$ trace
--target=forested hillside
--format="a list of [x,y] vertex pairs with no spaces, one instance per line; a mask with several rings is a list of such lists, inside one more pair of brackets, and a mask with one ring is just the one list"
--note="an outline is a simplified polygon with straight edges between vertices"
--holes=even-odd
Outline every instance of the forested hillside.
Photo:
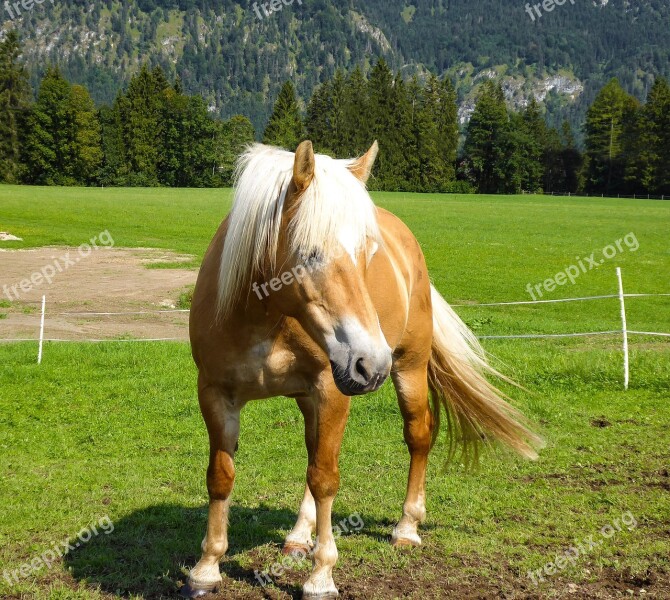
[[[360,156],[375,138],[381,147],[370,188],[395,191],[513,193],[525,191],[552,193],[651,194],[670,195],[670,87],[665,79],[657,76],[644,105],[624,90],[615,78],[602,88],[589,110],[584,124],[585,152],[581,154],[568,121],[558,128],[548,127],[540,107],[533,97],[524,109],[510,112],[501,83],[485,79],[464,133],[464,142],[459,154],[459,114],[456,90],[448,77],[429,76],[424,83],[416,74],[408,81],[379,58],[367,77],[359,67],[347,74],[342,70],[315,88],[304,112],[301,108],[291,79],[282,86],[263,134],[263,142],[292,150],[307,136],[319,151],[338,157]],[[17,33],[12,30],[0,44],[0,182],[58,185],[209,187],[231,184],[236,156],[256,137],[252,123],[242,114],[225,121],[213,117],[201,95],[185,93],[179,76],[170,82],[159,65],[150,70],[145,64],[116,96],[112,106],[96,107],[86,87],[69,82],[56,67],[48,67],[33,102],[28,73],[20,59],[22,52]]]
[[665,0],[607,0],[568,2],[532,22],[522,1],[489,0],[302,0],[259,20],[251,2],[178,0],[142,0],[125,4],[114,0],[91,3],[75,0],[42,3],[10,19],[6,8],[0,8],[3,32],[15,27],[23,40],[26,60],[34,90],[49,64],[58,64],[67,80],[88,87],[95,102],[111,104],[118,92],[146,62],[151,68],[160,64],[169,80],[179,76],[187,93],[202,95],[210,112],[225,118],[240,113],[250,118],[259,134],[263,129],[283,81],[294,81],[303,110],[315,85],[332,78],[339,67],[349,71],[358,65],[366,75],[378,57],[383,56],[394,71],[427,79],[428,71],[449,76],[455,87],[462,126],[473,112],[477,87],[489,78],[501,79],[508,103],[522,109],[533,95],[548,107],[550,124],[559,125],[565,117],[578,129],[595,94],[614,75],[628,92],[644,100],[656,74],[670,75],[670,4]]

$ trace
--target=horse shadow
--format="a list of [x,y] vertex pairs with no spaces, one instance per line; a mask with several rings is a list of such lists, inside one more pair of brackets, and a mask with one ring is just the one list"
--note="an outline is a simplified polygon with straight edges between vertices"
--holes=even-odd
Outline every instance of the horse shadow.
[[[147,507],[133,512],[113,522],[113,529],[101,530],[86,543],[81,543],[64,556],[65,565],[77,581],[84,581],[106,593],[122,596],[138,595],[148,600],[178,596],[179,588],[187,579],[186,569],[194,566],[201,556],[199,552],[207,521],[207,507],[189,507],[167,504]],[[241,582],[245,591],[245,598],[255,590],[257,598],[267,597],[262,586],[263,579],[257,575],[283,559],[281,549],[286,531],[291,530],[297,514],[290,510],[273,508],[263,504],[254,508],[233,505],[231,509],[229,531],[230,548],[221,566],[225,589],[228,583]],[[383,532],[389,532],[393,522],[385,519],[379,520],[360,514],[364,527],[356,534],[369,536],[381,541],[390,538]],[[284,583],[286,577],[274,582],[274,587],[293,598],[300,598],[303,577],[294,583]],[[333,525],[349,518],[342,513],[333,513]],[[263,552],[248,552],[263,545]],[[70,540],[73,547],[78,540]],[[240,589],[239,583],[235,583],[235,589]]]

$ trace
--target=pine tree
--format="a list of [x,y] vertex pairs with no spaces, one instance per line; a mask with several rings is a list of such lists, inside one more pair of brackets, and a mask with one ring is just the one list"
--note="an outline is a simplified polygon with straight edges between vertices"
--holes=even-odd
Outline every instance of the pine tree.
[[291,81],[287,81],[283,86],[275,103],[272,114],[265,130],[263,139],[264,143],[278,146],[294,152],[304,137],[304,126],[302,121],[294,87]]
[[233,184],[233,180],[237,159],[247,146],[253,143],[255,138],[255,132],[252,124],[249,119],[241,115],[233,116],[230,120],[218,124],[217,149],[219,170],[222,184],[228,186]]
[[[420,175],[416,186],[416,190],[435,192],[444,191],[455,177],[455,165],[458,140],[457,108],[455,91],[448,80],[441,81],[435,76],[431,74],[424,88],[420,89],[417,80],[412,82],[410,95],[412,99],[416,142],[416,156],[419,162]],[[414,152],[407,158],[411,163]]]
[[75,149],[74,116],[71,100],[71,86],[63,77],[58,68],[49,67],[40,85],[37,101],[30,115],[26,143],[26,155],[27,169],[26,180],[30,183],[53,185],[72,185],[76,183],[72,170],[76,159]]
[[121,93],[117,99],[120,121],[122,125],[128,185],[154,186],[159,184],[159,166],[166,163],[165,149],[163,145],[166,124],[164,120],[166,96],[163,92],[170,87],[161,69],[156,67],[151,73],[145,65],[131,80],[126,93]]
[[527,130],[523,114],[519,113],[511,113],[507,124],[498,138],[501,151],[499,158],[494,166],[494,172],[497,180],[496,193],[512,193],[517,194],[527,191],[531,175],[529,162],[528,149],[532,147],[533,141]]
[[496,193],[504,189],[508,175],[506,157],[510,156],[508,136],[509,128],[509,119],[502,89],[500,85],[488,80],[483,84],[481,93],[467,128],[467,133],[464,148],[464,154],[469,160],[471,166],[473,179],[480,193]]
[[368,150],[375,138],[370,132],[369,125],[365,117],[368,112],[368,91],[367,82],[361,69],[357,66],[347,78],[344,92],[342,114],[345,130],[346,144],[342,151],[344,157],[360,156]]
[[635,107],[635,110],[628,112],[624,119],[621,135],[621,150],[619,161],[623,170],[623,177],[618,179],[619,186],[616,191],[620,193],[637,194],[644,192],[648,193],[651,186],[652,171],[650,157],[653,150],[653,146],[646,137],[644,133],[644,110],[640,107]]
[[181,159],[176,179],[177,185],[181,187],[207,187],[212,185],[212,181],[218,167],[215,147],[216,135],[216,125],[208,112],[206,103],[202,97],[198,95],[187,96],[182,116],[182,123],[184,134],[181,144],[182,150]]
[[543,189],[544,167],[544,156],[547,145],[547,128],[539,105],[533,96],[522,114],[522,121],[527,142],[522,148],[524,164],[524,171],[522,185],[522,189],[534,192]]
[[438,121],[438,117],[441,111],[440,102],[440,83],[436,76],[432,75],[423,90],[420,89],[416,80],[412,82],[410,95],[412,99],[416,151],[414,155],[418,163],[418,179],[415,183],[417,190],[428,192],[438,192],[446,180],[445,164],[441,154],[440,142],[441,134]]
[[650,91],[646,104],[641,112],[640,125],[641,148],[644,152],[642,159],[644,163],[645,177],[642,183],[643,187],[649,193],[665,195],[670,195],[670,86],[666,80],[658,77]]
[[70,108],[73,114],[73,124],[74,144],[73,153],[74,159],[71,168],[71,173],[77,184],[83,185],[92,183],[97,174],[102,162],[103,156],[101,142],[101,129],[97,111],[87,89],[79,85],[75,85],[71,87]]
[[379,155],[376,162],[376,176],[368,183],[374,189],[387,189],[387,185],[392,176],[394,159],[392,155],[397,149],[392,148],[393,140],[392,130],[394,126],[393,113],[394,109],[392,97],[393,89],[393,75],[384,59],[379,59],[371,71],[368,78],[367,93],[367,110],[362,119],[367,123],[372,138],[378,140],[380,149]]
[[20,180],[21,158],[26,122],[30,105],[30,90],[27,71],[18,61],[21,51],[17,32],[11,29],[0,44],[0,182],[16,183]]
[[569,122],[565,121],[562,126],[561,133],[562,151],[561,160],[564,171],[564,182],[562,191],[565,192],[575,193],[583,187],[580,176],[582,170],[583,158],[581,153],[577,147],[573,132]]
[[209,114],[205,102],[201,96],[188,96],[177,92],[175,87],[166,87],[160,93],[162,100],[163,121],[161,148],[158,163],[157,175],[159,184],[174,187],[202,187],[211,186],[217,171],[217,158],[215,150],[217,129],[215,123]]
[[412,188],[408,180],[408,172],[411,158],[413,134],[412,127],[412,108],[407,87],[400,73],[397,73],[394,79],[391,96],[391,128],[386,134],[387,173],[383,173],[380,169],[379,176],[384,182],[385,188],[395,192]]
[[617,80],[613,79],[602,89],[589,109],[585,127],[586,131],[585,175],[586,191],[608,194],[622,188],[624,176],[624,166],[622,162],[622,136],[625,126],[625,119],[632,117],[637,109],[637,101],[623,90]]
[[186,110],[187,97],[180,94],[172,88],[165,88],[158,92],[162,98],[160,105],[161,115],[161,151],[157,158],[157,166],[156,179],[157,183],[173,187],[183,186],[183,174],[179,172],[184,165],[185,157],[184,153],[187,141],[185,138],[187,133],[184,124],[184,114]]
[[119,99],[117,99],[112,107],[101,107],[99,114],[101,129],[103,160],[98,179],[103,186],[124,186],[129,185],[128,178],[128,161],[126,155],[126,147],[124,141],[124,129],[121,122],[121,112],[119,106]]
[[[418,77],[414,76],[407,85],[407,94],[410,110],[410,118],[411,136],[404,147],[408,157],[406,169],[406,177],[409,190],[418,191],[423,188],[423,178],[425,174],[423,168],[424,163],[422,159],[427,155],[431,155],[430,150],[422,145],[427,127],[431,127],[430,123],[425,123],[426,112],[422,110],[424,103],[424,91],[419,82]],[[437,148],[434,148],[433,156],[438,153]]]
[[317,152],[328,154],[335,154],[333,150],[332,119],[332,85],[331,81],[326,81],[315,89],[308,104],[305,126],[307,139],[312,141]]
[[379,142],[380,152],[376,164],[376,177],[368,183],[372,189],[398,190],[411,188],[408,180],[411,168],[409,159],[411,144],[415,137],[413,129],[413,108],[410,100],[407,86],[400,75],[394,76],[384,59],[379,59],[369,75],[367,100],[363,119],[367,124],[370,138]]
[[344,112],[346,79],[343,70],[337,70],[330,86],[330,95],[329,100],[331,104],[329,111],[330,131],[330,135],[329,146],[335,156],[343,158],[347,156],[347,150],[351,144],[349,139],[349,129],[345,120]]
[[566,177],[565,166],[563,162],[563,147],[560,132],[554,127],[546,129],[542,158],[543,176],[542,186],[545,193],[560,192],[565,191],[565,183]]
[[438,146],[443,168],[445,182],[452,182],[455,178],[455,165],[459,140],[458,109],[456,92],[450,80],[446,78],[442,81],[438,90],[439,102],[439,111],[436,117],[438,125]]

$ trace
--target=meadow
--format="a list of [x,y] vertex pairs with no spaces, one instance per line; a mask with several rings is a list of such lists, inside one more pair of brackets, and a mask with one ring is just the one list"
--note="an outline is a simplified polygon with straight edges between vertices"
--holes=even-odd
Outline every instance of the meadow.
[[[666,338],[631,337],[631,387],[624,392],[620,335],[571,339],[484,340],[497,365],[523,385],[525,390],[505,388],[548,441],[538,461],[530,464],[491,448],[474,474],[444,463],[445,440],[433,450],[427,485],[428,515],[421,548],[399,551],[389,546],[390,531],[401,512],[408,466],[401,419],[391,385],[354,401],[341,457],[342,485],[333,509],[337,522],[357,513],[365,524],[360,531],[341,536],[335,579],[343,598],[563,598],[670,597],[670,345]],[[173,597],[198,557],[206,520],[205,471],[208,445],[196,398],[195,373],[187,343],[48,344],[43,365],[35,365],[35,343],[0,345],[0,597],[62,600]],[[550,299],[614,294],[618,290],[614,267],[621,266],[627,293],[670,293],[670,204],[664,202],[531,196],[452,196],[374,193],[374,202],[400,216],[420,239],[435,285],[479,336],[616,330],[620,328],[618,299],[555,304],[484,307],[482,303],[530,300],[526,285],[540,283],[632,233],[640,247],[628,248],[545,296]],[[0,249],[77,245],[107,229],[118,247],[164,248],[194,255],[194,269],[231,204],[231,190],[31,188],[0,185],[0,229],[23,238],[23,242],[0,242]],[[304,483],[306,461],[301,416],[293,401],[279,398],[250,404],[243,413],[230,532],[231,548],[221,566],[225,587],[219,599],[298,598],[309,564],[293,565],[264,588],[254,576],[281,560],[281,543],[294,521]],[[670,333],[670,296],[627,299],[629,328]],[[52,563],[12,579],[11,574],[55,544],[77,544],[76,534],[105,515],[114,523],[114,532],[97,534]],[[527,572],[545,568],[578,542],[587,550],[536,585]],[[22,308],[1,300],[0,313]]]

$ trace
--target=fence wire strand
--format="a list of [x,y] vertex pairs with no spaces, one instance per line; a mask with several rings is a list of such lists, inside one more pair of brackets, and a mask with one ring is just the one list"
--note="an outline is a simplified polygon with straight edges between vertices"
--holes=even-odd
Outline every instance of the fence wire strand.
[[[507,306],[559,303],[620,298],[617,294],[569,298],[523,301],[464,304],[451,304],[453,308]],[[483,340],[572,338],[596,336],[616,335],[621,334],[621,330],[607,331],[543,334],[489,335],[476,336]],[[69,312],[47,313],[48,316],[100,317],[172,314],[183,314],[190,313],[190,309],[168,309],[166,310],[152,310],[121,312]],[[141,338],[117,339],[113,338],[101,339],[73,339],[45,338],[43,342],[66,343],[97,343],[112,342],[127,343],[180,341],[188,343],[188,338],[181,337],[179,338]],[[624,298],[669,297],[670,293],[659,293],[657,294],[624,294]],[[635,331],[630,331],[628,333],[634,335],[670,337],[670,333]],[[38,342],[37,338],[0,339],[0,343]],[[34,302],[25,302],[29,304]]]

